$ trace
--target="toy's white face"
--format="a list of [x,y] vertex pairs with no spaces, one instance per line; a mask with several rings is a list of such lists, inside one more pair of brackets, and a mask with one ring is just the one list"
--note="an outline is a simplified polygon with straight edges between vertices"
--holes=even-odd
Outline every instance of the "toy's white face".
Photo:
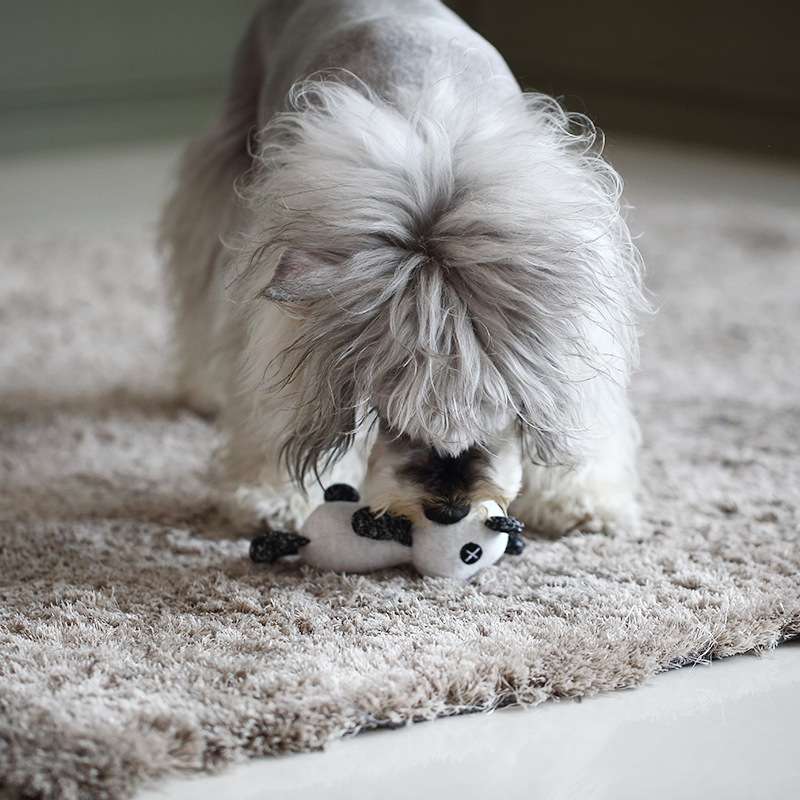
[[454,578],[464,580],[475,574],[480,570],[493,564],[504,554],[508,541],[508,534],[489,529],[485,523],[489,517],[506,515],[499,505],[491,500],[479,504],[460,522],[449,525],[439,525],[428,521],[415,525],[413,535],[413,560],[415,568],[424,575]]

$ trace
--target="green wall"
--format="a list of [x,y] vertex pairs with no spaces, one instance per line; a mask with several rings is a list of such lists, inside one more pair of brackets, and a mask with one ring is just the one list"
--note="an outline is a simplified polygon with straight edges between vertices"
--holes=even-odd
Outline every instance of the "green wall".
[[138,0],[134,2],[118,0],[20,0],[16,2],[0,1],[0,154],[92,143],[186,134],[209,120],[223,91],[233,50],[258,0]]

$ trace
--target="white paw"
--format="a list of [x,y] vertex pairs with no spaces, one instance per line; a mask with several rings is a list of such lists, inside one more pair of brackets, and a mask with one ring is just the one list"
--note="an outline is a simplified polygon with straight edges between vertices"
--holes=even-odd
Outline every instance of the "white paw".
[[312,491],[306,497],[299,490],[291,488],[281,491],[266,487],[239,486],[235,489],[223,491],[218,501],[219,506],[231,524],[243,533],[262,529],[265,525],[273,529],[288,530],[297,530],[310,512],[320,501]]
[[612,535],[635,534],[639,525],[639,509],[635,499],[626,493],[621,497],[619,492],[611,492],[606,496],[581,492],[561,494],[556,492],[548,492],[535,495],[523,495],[512,504],[510,513],[523,521],[528,532],[555,537],[562,536],[575,532],[602,533]]

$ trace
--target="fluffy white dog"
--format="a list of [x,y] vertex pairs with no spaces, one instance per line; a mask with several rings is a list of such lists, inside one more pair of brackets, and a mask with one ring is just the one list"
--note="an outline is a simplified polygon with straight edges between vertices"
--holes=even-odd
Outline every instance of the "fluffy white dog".
[[472,502],[492,498],[535,530],[556,534],[576,529],[635,527],[637,429],[625,388],[637,352],[636,313],[642,305],[639,257],[619,209],[620,180],[600,154],[590,123],[566,114],[552,98],[522,92],[497,51],[436,0],[268,0],[257,14],[238,52],[229,96],[216,126],[188,148],[162,225],[185,398],[199,410],[219,410],[226,435],[224,475],[242,505],[275,522],[300,521],[320,499],[319,487],[340,479],[363,482],[364,499],[376,508],[447,523],[464,518]]

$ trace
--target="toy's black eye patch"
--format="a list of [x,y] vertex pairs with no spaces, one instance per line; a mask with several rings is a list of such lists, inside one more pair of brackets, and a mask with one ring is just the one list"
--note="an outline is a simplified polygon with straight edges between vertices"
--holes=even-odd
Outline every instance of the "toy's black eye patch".
[[470,565],[476,563],[482,556],[483,552],[481,546],[475,543],[469,542],[462,546],[460,553],[461,560],[466,564]]
[[412,546],[411,521],[405,517],[392,515],[387,513],[377,516],[367,507],[356,510],[351,519],[351,526],[356,535],[377,540],[392,540],[408,547]]

